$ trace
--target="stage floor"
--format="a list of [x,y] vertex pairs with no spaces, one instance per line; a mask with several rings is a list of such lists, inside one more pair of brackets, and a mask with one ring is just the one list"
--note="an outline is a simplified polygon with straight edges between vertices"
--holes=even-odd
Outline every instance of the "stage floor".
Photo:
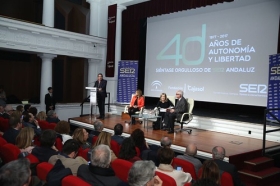
[[[144,128],[143,124],[139,124],[133,125],[125,124],[125,120],[118,115],[106,115],[105,119],[101,121],[104,123],[104,130],[106,130],[113,133],[113,129],[116,123],[121,123],[124,127],[124,136],[127,136],[132,133],[132,131],[138,128],[142,129],[148,142],[150,140],[158,142],[164,136],[170,137],[173,141],[173,147],[179,147],[182,152],[187,144],[192,143],[196,144],[198,151],[203,152],[201,153],[211,154],[211,151],[214,146],[223,146],[226,150],[226,157],[234,156],[240,154],[242,154],[262,149],[262,141],[263,140],[222,133],[203,130],[197,129],[193,129],[191,135],[186,132],[182,132],[171,134],[167,134],[167,131],[155,130],[155,132],[152,128],[152,122],[148,122],[148,129]],[[93,129],[93,124],[94,119],[89,116],[85,116],[83,117],[69,118],[69,122],[73,125],[80,126],[89,129]],[[280,146],[280,143],[276,142],[266,141],[266,147]]]

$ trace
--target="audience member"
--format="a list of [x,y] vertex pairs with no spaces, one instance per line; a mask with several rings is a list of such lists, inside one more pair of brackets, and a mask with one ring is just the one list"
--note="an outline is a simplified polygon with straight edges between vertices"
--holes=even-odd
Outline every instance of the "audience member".
[[224,158],[226,153],[224,148],[219,146],[215,146],[212,150],[212,156],[215,162],[218,166],[220,170],[230,173],[231,175],[235,186],[242,186],[244,185],[241,181],[238,175],[238,173],[236,167],[234,165],[223,161]]
[[174,156],[174,151],[169,148],[163,148],[159,150],[159,157],[160,163],[158,169],[157,167],[157,171],[161,172],[173,178],[178,186],[182,186],[187,182],[191,182],[192,178],[190,174],[188,173],[186,173],[181,170],[174,170],[171,164],[173,164],[172,163]]
[[46,121],[47,116],[45,112],[44,111],[40,111],[37,115],[37,117],[36,118],[40,121]]
[[59,121],[54,129],[56,132],[62,136],[62,142],[63,144],[68,140],[73,138],[69,135],[70,131],[70,124],[66,121]]
[[130,138],[125,138],[123,142],[120,149],[119,156],[117,156],[121,159],[123,159],[129,161],[133,163],[136,161],[141,160],[137,155],[136,148],[136,147],[133,140]]
[[72,137],[73,137],[74,140],[78,141],[78,144],[79,142],[81,148],[84,149],[91,148],[91,142],[90,144],[87,140],[89,136],[88,132],[83,128],[76,128],[74,132]]
[[46,121],[50,123],[57,123],[61,120],[59,120],[57,115],[55,111],[53,110],[49,110],[47,113],[47,117]]
[[53,91],[52,87],[48,87],[48,92],[45,96],[45,98],[46,112],[47,114],[49,110],[55,110],[55,106],[56,102],[53,96]]
[[21,111],[19,112],[23,113],[24,109],[23,105],[19,105],[16,107],[16,111]]
[[56,138],[56,134],[54,130],[47,129],[49,130],[44,130],[42,134],[40,139],[41,145],[40,147],[36,146],[32,151],[32,154],[38,158],[40,162],[48,162],[49,158],[54,155],[57,155],[58,153],[58,151],[54,145],[55,143]]
[[196,158],[195,157],[197,153],[197,148],[195,144],[190,144],[186,146],[185,153],[184,155],[178,155],[177,158],[185,160],[193,164],[195,168],[196,173],[198,176],[198,172],[199,170],[202,166],[202,164],[200,160]]
[[30,154],[32,151],[34,147],[32,144],[32,143],[34,136],[34,130],[30,127],[24,127],[20,132],[16,138],[15,145],[20,149],[22,153],[26,153]]
[[155,176],[155,172],[156,168],[153,162],[151,161],[136,161],[133,165],[129,171],[128,178],[128,185],[131,186],[138,186],[142,185],[149,186],[162,186],[163,183],[161,179],[157,176]]
[[23,126],[25,127],[29,127],[33,128],[36,135],[40,136],[42,131],[41,130],[40,126],[39,126],[38,122],[34,117],[32,113],[28,113],[24,115],[23,118]]
[[12,115],[9,120],[9,126],[10,126],[8,130],[5,132],[4,133],[3,138],[9,143],[15,144],[16,140],[16,138],[20,132],[20,131],[22,127],[22,123],[21,118],[15,115]]
[[[105,145],[109,146],[110,150],[111,148],[111,134],[107,132],[103,131],[99,134],[99,135],[94,145],[93,146],[94,149],[95,147],[102,144]],[[114,152],[111,149],[111,162],[115,160],[117,158]]]
[[112,186],[116,186],[121,183],[121,180],[115,176],[115,172],[114,171],[110,166],[111,155],[110,148],[106,145],[97,145],[92,151],[91,158],[91,162],[89,166],[87,165],[81,165],[78,170],[78,177],[79,177],[88,182],[92,185],[99,186],[103,185],[105,186],[109,185]]
[[220,173],[218,165],[216,164],[214,160],[207,160],[205,161],[204,162],[202,168],[202,173],[200,179],[210,179],[216,183],[218,185],[220,185]]
[[220,186],[213,181],[214,180],[208,179],[201,179],[197,180],[194,184],[191,185],[194,186]]
[[94,124],[94,131],[91,132],[92,135],[97,136],[101,133],[104,127],[103,123],[99,120],[95,120],[97,121],[94,121],[93,126]]
[[24,104],[24,108],[23,115],[24,115],[28,113],[29,113],[29,108],[32,106],[30,104],[26,104],[25,106]]
[[12,161],[4,165],[0,170],[0,185],[3,186],[29,186],[29,184],[31,180],[31,176],[30,163],[28,159],[24,158],[20,158],[20,159]]
[[4,118],[3,115],[5,112],[4,107],[5,106],[0,104],[0,117]]
[[164,147],[170,148],[172,144],[172,141],[169,137],[165,136],[166,137],[162,137],[160,143],[162,148],[166,148]]
[[[128,109],[128,113],[130,116],[130,118],[132,114],[133,115],[138,111],[140,111],[143,106],[144,108],[145,100],[143,96],[142,97],[142,92],[139,88],[137,91],[136,89],[135,95],[132,97],[129,108]],[[132,124],[135,124],[135,118],[132,118]]]
[[36,107],[30,107],[29,109],[29,113],[32,113],[35,118],[36,118],[38,111]]
[[65,142],[61,152],[60,154],[51,156],[48,162],[51,164],[55,165],[56,162],[59,158],[65,167],[66,168],[70,168],[72,172],[73,175],[77,176],[77,172],[79,167],[83,164],[87,165],[88,163],[85,159],[79,156],[80,157],[76,157],[78,152],[79,147],[79,143],[76,141],[72,139],[70,139]]
[[143,150],[149,149],[148,143],[147,145],[144,135],[144,133],[141,129],[137,128],[139,129],[135,129],[131,134],[131,137],[133,140],[137,148],[138,147],[142,153]]
[[14,111],[13,107],[10,105],[6,105],[5,109],[5,113],[1,116],[4,117],[2,118],[9,119],[11,115]]
[[112,136],[112,140],[116,141],[119,145],[121,145],[125,138],[122,136],[121,136],[123,132],[123,128],[122,124],[119,123],[115,125],[114,128],[114,135]]

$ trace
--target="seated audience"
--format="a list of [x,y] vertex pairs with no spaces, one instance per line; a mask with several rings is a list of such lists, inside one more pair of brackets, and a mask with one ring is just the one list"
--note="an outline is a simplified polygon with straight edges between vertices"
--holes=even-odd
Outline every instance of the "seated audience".
[[0,169],[0,185],[3,186],[29,186],[31,180],[31,176],[30,163],[28,159],[24,158],[20,158],[20,159],[12,161],[6,164],[2,167]]
[[114,128],[114,135],[112,136],[112,140],[116,141],[119,145],[121,145],[125,138],[122,136],[121,136],[123,132],[123,128],[122,124],[119,123],[115,125]]
[[177,158],[185,160],[193,164],[195,168],[197,176],[199,170],[202,166],[202,164],[200,160],[196,158],[195,157],[197,153],[197,148],[195,144],[190,144],[186,146],[185,154],[183,155],[178,155]]
[[37,120],[34,117],[32,113],[28,113],[24,115],[23,118],[23,126],[25,127],[29,127],[33,128],[36,135],[39,136],[41,135],[41,131],[42,132]]
[[[145,101],[143,96],[142,95],[142,91],[139,89],[138,89],[133,97],[132,97],[129,108],[128,109],[128,113],[130,116],[130,118],[132,114],[133,115],[138,111],[140,111],[143,106],[144,108]],[[135,124],[135,118],[132,118],[132,124]]]
[[10,105],[6,105],[5,110],[5,112],[2,117],[6,119],[9,119],[11,115],[14,111],[13,107]]
[[55,111],[53,110],[49,110],[47,113],[47,117],[46,121],[50,123],[57,123],[61,120],[59,120],[57,115]]
[[235,186],[242,186],[244,185],[241,181],[238,175],[238,173],[236,167],[232,164],[223,161],[223,160],[225,156],[225,150],[224,148],[219,146],[215,146],[212,150],[212,156],[215,162],[218,166],[220,170],[227,172],[231,175]]
[[54,130],[52,130],[48,129],[43,131],[40,139],[41,145],[40,147],[36,146],[32,151],[32,154],[38,158],[40,162],[48,162],[49,158],[54,155],[57,155],[58,153],[58,151],[54,145],[55,143],[56,138],[56,134]]
[[15,144],[16,140],[16,138],[20,132],[20,131],[22,127],[22,122],[19,116],[15,114],[14,114],[10,117],[9,121],[9,125],[10,125],[9,129],[5,132],[4,133],[3,137],[8,143]]
[[35,118],[38,119],[36,118],[38,111],[36,107],[30,107],[29,109],[29,113],[32,113]]
[[3,115],[5,112],[4,105],[1,105],[0,103],[0,117],[4,118]]
[[24,104],[24,108],[23,115],[24,115],[28,113],[29,113],[29,108],[32,106],[30,104],[26,104],[25,106]]
[[24,109],[23,105],[19,105],[16,107],[16,111],[21,111],[19,112],[23,113]]
[[131,134],[131,138],[132,138],[136,146],[137,147],[138,147],[141,152],[144,150],[149,149],[148,143],[147,145],[144,135],[144,132],[140,129],[135,129]]
[[128,178],[128,185],[131,186],[138,186],[142,185],[149,186],[162,186],[163,183],[161,179],[157,176],[155,176],[155,172],[156,168],[153,162],[151,161],[136,161],[133,165],[129,171]]
[[40,111],[37,115],[36,118],[40,121],[46,121],[47,116],[45,112],[44,111]]
[[83,128],[76,128],[74,132],[72,138],[73,136],[73,139],[77,141],[80,145],[81,148],[84,149],[91,148],[91,142],[90,144],[87,140],[89,136],[88,132]]
[[[102,145],[106,145],[111,149],[111,134],[107,132],[103,131],[99,134],[99,135],[94,145],[93,144],[93,148],[94,148],[99,145],[104,144]],[[115,160],[117,158],[114,152],[111,150],[111,162]]]
[[78,176],[92,185],[97,186],[117,186],[120,182],[121,184],[121,180],[115,176],[115,174],[114,170],[110,167],[111,153],[110,148],[106,145],[97,145],[92,151],[91,158],[91,162],[88,167],[88,165],[81,165],[78,169]]
[[159,109],[166,109],[172,107],[174,107],[173,103],[168,99],[166,94],[164,93],[163,92],[160,96],[160,100],[158,102],[156,106],[159,110],[159,116],[161,116],[161,119],[159,118],[156,119],[158,120],[154,123],[153,128],[155,130],[161,129],[160,128],[161,125],[162,127],[162,123],[160,123],[160,120],[164,121],[165,113],[166,113],[164,110],[164,112]]
[[174,170],[171,164],[173,164],[172,163],[174,156],[174,151],[169,148],[163,148],[159,150],[159,159],[160,163],[158,169],[157,167],[157,171],[161,172],[173,178],[178,186],[182,186],[187,182],[191,182],[192,178],[190,174],[188,173],[186,173],[181,170]]
[[60,154],[51,156],[48,162],[51,164],[55,165],[56,162],[59,158],[65,167],[66,168],[70,168],[72,172],[73,175],[77,176],[77,172],[79,167],[83,164],[87,165],[88,163],[85,159],[79,156],[80,157],[76,157],[79,147],[79,143],[71,138],[64,143],[64,145]]
[[141,160],[137,155],[136,149],[134,148],[136,148],[134,142],[131,138],[126,138],[123,142],[120,149],[119,156],[117,156],[121,159],[123,159],[129,161],[133,163],[136,161]]
[[16,138],[15,146],[16,145],[20,149],[22,153],[25,153],[30,154],[32,151],[34,147],[32,144],[32,143],[34,136],[34,130],[30,127],[25,127],[22,129],[21,130],[19,134]]
[[59,121],[54,129],[56,132],[62,136],[62,142],[63,144],[68,140],[73,138],[69,135],[70,131],[70,124],[66,121]]
[[202,173],[200,179],[209,179],[213,181],[218,185],[220,185],[220,172],[218,166],[214,161],[215,160],[205,160],[202,167]]
[[92,135],[97,136],[101,133],[104,127],[103,123],[99,120],[97,120],[93,123],[94,127],[94,131],[91,132]]

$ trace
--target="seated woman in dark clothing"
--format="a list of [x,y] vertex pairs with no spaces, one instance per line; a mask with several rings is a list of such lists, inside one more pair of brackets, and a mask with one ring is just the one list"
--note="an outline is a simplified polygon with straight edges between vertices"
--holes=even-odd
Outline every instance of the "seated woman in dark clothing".
[[139,148],[140,152],[145,151],[143,150],[149,149],[149,147],[145,140],[144,133],[141,129],[135,129],[131,134],[131,138],[132,138],[135,144],[135,146]]
[[[128,112],[131,118],[131,115],[133,115],[138,111],[140,111],[143,106],[144,108],[145,102],[144,97],[142,95],[142,91],[139,89],[138,89],[133,97],[132,97],[129,108],[128,107]],[[132,124],[135,124],[135,118],[132,118]]]
[[58,153],[58,151],[54,145],[55,144],[56,136],[56,132],[53,130],[47,129],[49,130],[44,130],[42,134],[40,139],[41,145],[40,147],[36,146],[32,151],[32,154],[38,158],[40,162],[48,162],[49,158],[54,155],[57,155]]
[[[164,93],[163,92],[160,96],[160,99],[155,107],[159,109],[159,116],[161,116],[162,120],[164,119],[165,115],[166,112],[160,109],[166,109],[172,107],[174,107],[173,103],[168,99],[166,94]],[[160,120],[161,120],[159,117],[155,123],[154,122],[153,129],[156,130],[160,129],[160,124],[161,126]]]
[[72,137],[73,137],[73,139],[79,142],[81,148],[84,149],[91,148],[91,142],[90,144],[87,140],[89,136],[88,132],[83,128],[79,128],[75,129],[75,130]]
[[119,154],[119,158],[122,159],[129,161],[133,163],[136,161],[141,160],[137,155],[135,147],[136,147],[134,142],[131,138],[128,138],[124,139],[124,140],[121,146],[121,148]]

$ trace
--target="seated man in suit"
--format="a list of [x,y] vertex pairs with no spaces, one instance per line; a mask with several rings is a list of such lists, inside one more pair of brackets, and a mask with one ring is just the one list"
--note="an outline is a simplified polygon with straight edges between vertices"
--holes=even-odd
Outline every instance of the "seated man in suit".
[[53,110],[49,110],[47,114],[47,116],[46,121],[50,123],[58,123],[60,120],[57,115],[55,111]]
[[15,115],[17,114],[12,114],[11,118],[10,116],[9,122],[10,128],[4,133],[3,138],[9,143],[15,144],[16,137],[17,137],[19,133],[21,128],[22,128],[22,122],[20,116]]
[[39,136],[41,135],[41,131],[42,132],[38,122],[34,117],[32,113],[28,113],[24,115],[23,120],[23,126],[25,127],[29,127],[33,128],[36,135]]
[[122,124],[119,123],[115,125],[114,130],[114,134],[111,139],[115,141],[116,141],[120,146],[125,138],[122,136],[121,136],[123,132],[123,128]]
[[225,150],[224,148],[219,146],[215,146],[212,150],[212,156],[214,160],[218,166],[220,170],[227,172],[230,174],[231,174],[234,184],[234,186],[242,186],[244,185],[241,181],[238,175],[238,173],[236,167],[232,164],[223,161],[223,160],[225,156]]
[[[186,100],[183,96],[183,91],[179,90],[176,93],[176,97],[178,100],[174,108],[175,109],[167,109],[164,120],[167,125],[168,133],[170,134],[174,133],[174,126],[175,118],[177,118],[177,120],[180,120],[183,113],[187,112],[188,108],[187,109],[188,105]],[[166,128],[162,129],[165,130],[166,130]]]
[[202,166],[202,164],[200,160],[196,158],[195,157],[197,153],[197,148],[195,144],[190,144],[186,146],[185,154],[183,155],[178,155],[177,158],[185,160],[193,164],[195,168],[196,173],[198,176],[198,172],[199,170]]
[[14,111],[13,107],[10,105],[6,105],[5,109],[5,113],[1,116],[4,117],[2,118],[9,119],[11,115]]

